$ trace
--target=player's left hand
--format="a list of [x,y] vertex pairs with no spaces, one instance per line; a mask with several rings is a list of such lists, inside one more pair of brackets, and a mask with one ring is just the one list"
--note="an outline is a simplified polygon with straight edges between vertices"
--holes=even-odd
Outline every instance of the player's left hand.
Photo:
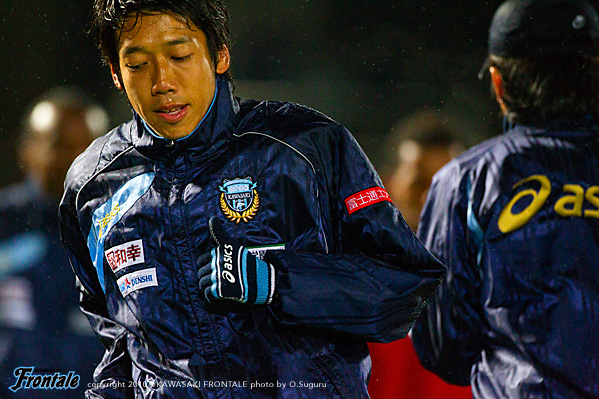
[[201,256],[198,260],[200,267],[198,273],[200,289],[204,292],[206,299],[210,302],[217,300],[230,300],[253,305],[270,304],[274,296],[276,280],[274,266],[254,256],[244,247],[235,243],[226,231],[219,218],[212,217],[209,222],[209,228],[211,236],[217,244],[217,248]]

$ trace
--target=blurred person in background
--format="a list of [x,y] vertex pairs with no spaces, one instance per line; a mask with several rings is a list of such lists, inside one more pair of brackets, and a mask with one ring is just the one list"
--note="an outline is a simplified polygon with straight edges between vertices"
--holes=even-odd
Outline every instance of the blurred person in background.
[[[381,170],[383,181],[394,203],[398,208],[413,231],[417,230],[420,214],[433,176],[440,168],[465,149],[462,133],[458,130],[444,117],[438,113],[426,110],[421,110],[407,116],[394,125],[385,141],[385,163]],[[372,363],[372,372],[369,384],[369,393],[373,399],[466,399],[472,397],[470,389],[448,384],[434,374],[424,369],[419,362],[409,337],[389,344],[369,344]]]
[[435,175],[420,222],[419,237],[434,254],[448,266],[448,274],[412,330],[414,346],[425,367],[452,383],[471,386],[475,399],[598,398],[599,393],[599,206],[599,16],[593,6],[584,0],[510,0],[500,5],[493,18],[489,32],[489,56],[480,75],[489,72],[496,99],[504,116],[505,133],[474,147],[457,157]]
[[426,110],[422,110],[409,115],[398,122],[391,130],[386,141],[387,162],[384,171],[384,182],[394,203],[398,208],[406,221],[413,231],[417,230],[420,215],[433,176],[439,169],[465,149],[461,133],[445,118],[437,113]]
[[[33,105],[24,118],[18,145],[18,155],[25,177],[21,182],[3,189],[0,195],[0,397],[21,398],[80,398],[92,377],[94,368],[103,352],[101,343],[93,334],[86,319],[79,308],[74,279],[68,259],[60,242],[58,226],[58,205],[63,192],[63,182],[70,164],[93,140],[108,127],[107,113],[76,87],[60,87],[46,92]],[[33,367],[41,372],[33,371],[32,375],[72,372],[80,377],[78,390],[9,390],[17,381],[14,371],[21,367]]]

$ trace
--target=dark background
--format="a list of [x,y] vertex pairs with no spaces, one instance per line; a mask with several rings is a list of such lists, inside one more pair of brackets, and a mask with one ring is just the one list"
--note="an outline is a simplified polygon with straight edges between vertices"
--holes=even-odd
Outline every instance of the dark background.
[[[350,129],[376,165],[380,163],[384,137],[399,118],[423,108],[435,111],[455,124],[471,144],[501,132],[499,111],[490,93],[489,79],[478,81],[477,74],[485,58],[488,26],[499,1],[451,1],[439,2],[424,0],[367,1],[335,0],[228,0],[233,38],[232,71],[235,78],[237,95],[261,99],[275,99],[299,102],[324,112]],[[92,0],[0,0],[0,147],[0,187],[21,178],[14,151],[21,119],[29,104],[47,89],[61,85],[78,85],[93,94],[98,102],[109,110],[113,126],[130,118],[130,111],[123,97],[112,85],[108,68],[101,64],[98,52],[87,33]]]

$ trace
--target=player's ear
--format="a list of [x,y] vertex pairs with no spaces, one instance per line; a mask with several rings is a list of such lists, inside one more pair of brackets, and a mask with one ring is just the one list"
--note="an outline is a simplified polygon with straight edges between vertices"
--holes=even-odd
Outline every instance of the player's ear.
[[504,95],[504,89],[502,76],[498,69],[493,66],[492,65],[489,69],[491,77],[492,84],[494,89],[497,101],[499,104],[503,104],[504,100],[503,101]]
[[230,66],[230,54],[227,46],[223,45],[221,49],[218,52],[218,59],[216,65],[216,73],[221,74],[225,73],[229,68]]
[[113,81],[113,82],[118,89],[120,90],[124,90],[124,86],[122,83],[120,75],[115,68],[113,64],[110,64],[111,74]]

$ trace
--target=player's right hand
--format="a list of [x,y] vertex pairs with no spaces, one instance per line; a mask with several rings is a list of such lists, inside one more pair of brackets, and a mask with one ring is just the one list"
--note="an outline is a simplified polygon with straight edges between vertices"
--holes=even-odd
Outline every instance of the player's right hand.
[[210,252],[203,255],[198,259],[199,269],[198,276],[200,280],[199,287],[204,292],[206,299],[210,302],[218,300],[230,300],[253,305],[270,304],[274,296],[276,280],[274,266],[254,256],[244,247],[235,243],[218,218],[212,217],[209,222],[209,228],[213,239],[217,243],[217,247]]

